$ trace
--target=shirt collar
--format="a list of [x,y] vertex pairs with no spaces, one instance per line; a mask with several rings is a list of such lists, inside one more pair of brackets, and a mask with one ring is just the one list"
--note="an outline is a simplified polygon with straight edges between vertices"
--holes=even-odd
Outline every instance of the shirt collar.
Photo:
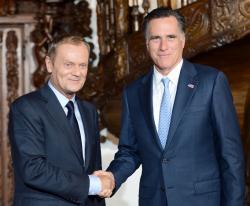
[[64,108],[69,101],[73,101],[74,105],[75,103],[75,94],[71,100],[70,98],[70,100],[66,97],[60,92],[55,88],[51,82],[50,80],[48,83],[48,85],[52,90],[56,96],[60,103],[63,108]]
[[167,76],[162,75],[156,68],[154,64],[154,72],[153,76],[154,80],[157,85],[162,83],[161,82],[162,78],[167,78],[165,77],[169,78],[170,82],[176,86],[177,86],[180,73],[183,63],[183,59],[181,59],[181,60],[170,72]]

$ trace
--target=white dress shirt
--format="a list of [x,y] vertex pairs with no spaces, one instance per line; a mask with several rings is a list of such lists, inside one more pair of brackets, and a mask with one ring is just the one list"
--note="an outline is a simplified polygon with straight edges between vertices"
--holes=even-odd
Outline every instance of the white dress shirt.
[[176,94],[179,77],[181,69],[183,62],[183,58],[172,70],[167,76],[162,75],[154,66],[153,81],[153,112],[154,120],[157,131],[158,131],[159,118],[160,110],[161,103],[164,90],[164,86],[161,80],[163,79],[161,78],[169,78],[170,82],[169,81],[170,98],[171,104],[170,102],[171,108],[172,111],[173,107]]
[[70,99],[67,98],[61,93],[52,85],[50,81],[49,82],[48,84],[56,96],[60,103],[67,117],[68,110],[66,106],[69,101],[72,101],[74,104],[74,110],[77,121],[79,128],[81,137],[82,147],[83,160],[85,160],[85,134],[83,126],[83,124],[79,110],[77,103],[75,100],[75,94],[72,99],[68,100]]
[[[70,99],[67,98],[54,87],[50,81],[49,80],[48,84],[56,96],[62,107],[67,116],[68,110],[66,106],[69,101],[72,101],[74,104],[74,110],[75,114],[78,124],[80,132],[82,144],[82,148],[83,160],[85,160],[85,134],[82,120],[77,103],[75,100],[75,94],[72,99],[68,100]],[[101,182],[99,178],[93,175],[89,175],[90,184],[89,189],[89,195],[94,195],[98,194],[101,190]]]

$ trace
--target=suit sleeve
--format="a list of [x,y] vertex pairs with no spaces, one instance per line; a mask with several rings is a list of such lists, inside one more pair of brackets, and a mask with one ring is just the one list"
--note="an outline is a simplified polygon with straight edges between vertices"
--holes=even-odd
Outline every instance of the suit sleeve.
[[46,139],[43,123],[36,112],[27,101],[20,101],[11,105],[10,114],[9,131],[12,148],[12,156],[13,156],[15,172],[21,177],[26,185],[37,190],[58,196],[68,201],[81,204],[84,203],[88,196],[89,182],[89,178],[87,174],[78,175],[72,172],[66,171],[48,162],[45,149]]
[[140,158],[138,154],[138,146],[136,137],[130,117],[129,104],[128,102],[126,90],[125,91],[123,95],[122,116],[121,129],[119,143],[118,147],[118,151],[115,155],[114,159],[111,163],[107,170],[112,172],[115,178],[115,188],[114,192],[116,192],[119,188],[123,182],[125,182],[128,177],[133,174],[136,169],[140,166],[141,162]]
[[100,135],[99,131],[100,133],[99,124],[99,117],[97,112],[95,109],[95,134],[96,134],[95,138],[97,142],[98,147],[96,149],[96,158],[95,165],[96,163],[95,170],[101,170],[102,168],[101,154],[100,139]]
[[219,73],[217,77],[215,82],[212,100],[212,110],[213,122],[216,134],[217,134],[216,139],[217,155],[219,160],[222,182],[222,202],[221,206],[244,206],[244,190],[245,186],[244,171],[244,161],[239,127],[236,112],[234,107],[233,100],[227,79],[223,73]]

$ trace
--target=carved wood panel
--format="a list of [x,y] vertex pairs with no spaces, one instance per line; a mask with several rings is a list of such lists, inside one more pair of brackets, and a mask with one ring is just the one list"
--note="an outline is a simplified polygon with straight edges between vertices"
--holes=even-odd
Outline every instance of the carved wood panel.
[[20,41],[20,36],[19,36],[19,40],[17,36],[20,34],[20,29],[16,28],[6,29],[2,30],[2,38],[3,40],[1,48],[1,75],[2,73],[1,80],[1,86],[2,84],[1,92],[1,96],[2,100],[1,102],[3,110],[1,114],[1,154],[0,152],[1,158],[1,165],[0,165],[2,173],[1,174],[1,197],[0,202],[4,205],[11,205],[12,200],[13,182],[13,174],[12,170],[10,153],[10,149],[7,131],[8,119],[9,106],[12,101],[18,96],[19,90],[19,80],[18,76],[20,75],[20,70],[18,68],[18,57],[20,60],[20,54],[17,53],[18,41]]
[[11,15],[15,13],[16,11],[16,4],[15,0],[0,0],[0,16],[7,15]]
[[[13,183],[13,174],[11,157],[10,152],[10,148],[8,136],[8,119],[9,107],[12,102],[19,96],[27,92],[32,88],[30,85],[30,79],[32,68],[28,68],[33,64],[27,56],[25,59],[25,54],[28,54],[27,49],[31,49],[30,45],[30,37],[27,33],[32,30],[32,25],[36,22],[31,18],[21,18],[14,23],[7,23],[12,18],[6,17],[0,17],[1,24],[0,25],[0,95],[0,112],[1,110],[0,117],[0,189],[0,205],[7,206],[12,205]],[[25,19],[27,21],[21,21]],[[24,70],[24,65],[26,66]]]
[[214,45],[216,46],[220,46],[231,42],[236,40],[249,33],[250,27],[250,21],[249,23],[250,15],[250,0],[211,0],[211,9],[213,12],[211,13],[212,27],[212,35],[218,37],[217,40],[217,44]]

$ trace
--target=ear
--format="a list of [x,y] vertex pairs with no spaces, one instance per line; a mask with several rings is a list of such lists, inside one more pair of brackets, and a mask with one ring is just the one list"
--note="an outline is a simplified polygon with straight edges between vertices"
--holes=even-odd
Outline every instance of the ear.
[[182,48],[186,47],[185,46],[185,44],[186,38],[185,40],[185,35],[183,35],[182,40]]
[[147,50],[148,52],[149,49],[149,40],[147,38],[145,42]]
[[53,68],[53,64],[50,57],[48,56],[46,56],[45,59],[46,68],[48,72],[48,73],[52,73]]

